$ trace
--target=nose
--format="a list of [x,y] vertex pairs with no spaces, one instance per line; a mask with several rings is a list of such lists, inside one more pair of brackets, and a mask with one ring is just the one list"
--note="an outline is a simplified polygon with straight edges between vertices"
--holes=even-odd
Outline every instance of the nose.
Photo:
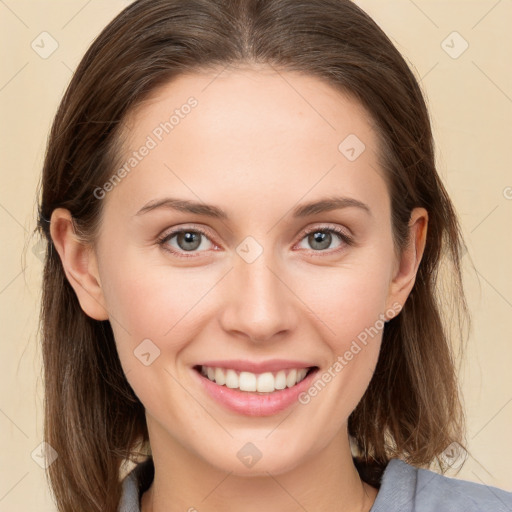
[[297,323],[299,301],[285,281],[283,273],[276,265],[270,254],[265,251],[254,261],[249,263],[238,257],[235,261],[233,270],[228,274],[226,285],[229,291],[227,298],[220,316],[221,327],[227,332],[240,338],[245,338],[255,343],[259,343],[274,339],[279,336],[283,337],[293,331]]

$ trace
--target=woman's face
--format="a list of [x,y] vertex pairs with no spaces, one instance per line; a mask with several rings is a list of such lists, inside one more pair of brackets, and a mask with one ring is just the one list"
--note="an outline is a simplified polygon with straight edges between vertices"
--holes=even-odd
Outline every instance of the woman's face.
[[[133,112],[126,124],[127,139],[120,159],[126,170],[95,194],[104,202],[103,221],[94,256],[103,299],[113,328],[120,359],[127,378],[145,408],[152,446],[180,446],[213,466],[237,473],[285,471],[316,454],[345,432],[347,419],[368,387],[379,353],[383,320],[397,314],[411,286],[415,263],[398,260],[393,247],[389,196],[378,162],[377,136],[369,118],[360,105],[316,78],[290,72],[276,73],[269,68],[184,75],[165,85]],[[311,366],[317,369],[295,386],[294,369],[299,377]],[[216,384],[200,373],[201,366],[211,366],[210,377],[220,380]],[[254,470],[244,461],[262,456]],[[264,391],[258,393],[235,388],[253,389],[254,384]]]

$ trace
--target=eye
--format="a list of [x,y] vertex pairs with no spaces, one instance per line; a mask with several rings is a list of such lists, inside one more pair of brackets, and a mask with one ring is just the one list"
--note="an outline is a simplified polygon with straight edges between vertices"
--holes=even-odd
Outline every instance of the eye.
[[[216,247],[210,239],[205,231],[197,228],[192,229],[182,228],[164,234],[157,242],[160,245],[166,250],[179,257],[194,257],[192,254],[188,255],[185,253],[203,252],[197,250],[200,249],[206,250],[202,241],[208,240],[213,247]],[[169,243],[175,238],[175,245]]]
[[[210,244],[210,249],[219,247],[212,242],[207,232],[198,228],[181,228],[166,233],[157,240],[157,243],[162,246],[165,250],[179,257],[196,257],[196,253],[208,250],[203,242],[207,239],[206,245]],[[342,229],[337,227],[320,226],[307,230],[301,234],[301,241],[306,239],[312,248],[312,252],[321,253],[330,247],[333,241],[333,233],[340,242],[338,247],[327,253],[337,252],[347,246],[353,245],[353,240],[351,236]]]
[[323,252],[330,247],[333,241],[333,233],[341,242],[338,247],[333,251],[329,251],[329,253],[337,251],[348,245],[353,245],[353,238],[345,231],[338,227],[333,227],[321,226],[319,227],[311,228],[300,235],[302,236],[301,241],[304,240],[311,246],[314,252]]

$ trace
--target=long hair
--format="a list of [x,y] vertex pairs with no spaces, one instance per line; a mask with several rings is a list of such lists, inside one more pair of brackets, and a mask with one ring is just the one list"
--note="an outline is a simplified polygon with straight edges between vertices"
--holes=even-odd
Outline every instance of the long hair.
[[[41,325],[45,394],[44,439],[58,452],[58,459],[48,467],[48,477],[60,512],[116,512],[121,492],[120,477],[124,462],[134,459],[138,447],[148,445],[148,435],[143,407],[126,379],[119,361],[110,322],[93,320],[84,313],[66,276],[50,235],[49,220],[55,207],[67,208],[84,242],[93,243],[101,222],[102,205],[93,192],[114,174],[121,154],[123,119],[154,90],[185,71],[220,70],[227,66],[246,66],[262,63],[279,70],[304,72],[351,96],[366,108],[377,128],[381,150],[379,155],[391,200],[393,237],[397,253],[407,244],[408,223],[413,207],[426,207],[429,217],[426,247],[414,287],[400,314],[386,324],[376,371],[362,399],[349,418],[348,429],[369,480],[377,480],[388,460],[394,456],[421,467],[435,462],[450,443],[463,441],[464,424],[450,331],[460,332],[461,320],[454,328],[445,312],[455,312],[458,319],[468,317],[461,279],[462,237],[455,211],[436,170],[433,140],[428,111],[419,84],[400,53],[374,21],[350,0],[138,0],[122,11],[97,37],[79,64],[58,108],[50,133],[44,164],[39,205],[38,230],[48,242],[44,269],[41,311]],[[440,291],[449,278],[449,297]]]

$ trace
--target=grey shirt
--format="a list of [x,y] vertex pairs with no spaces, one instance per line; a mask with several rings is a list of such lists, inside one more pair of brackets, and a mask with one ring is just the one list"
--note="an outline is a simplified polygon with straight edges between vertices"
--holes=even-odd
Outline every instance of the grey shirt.
[[[392,459],[386,467],[382,477],[380,487],[374,504],[370,512],[512,512],[512,492],[508,492],[495,487],[485,485],[443,476],[431,471],[414,467],[398,459]],[[118,512],[140,512],[140,499],[142,495],[150,486],[154,475],[154,466],[151,458],[135,466],[123,481],[123,493]]]

